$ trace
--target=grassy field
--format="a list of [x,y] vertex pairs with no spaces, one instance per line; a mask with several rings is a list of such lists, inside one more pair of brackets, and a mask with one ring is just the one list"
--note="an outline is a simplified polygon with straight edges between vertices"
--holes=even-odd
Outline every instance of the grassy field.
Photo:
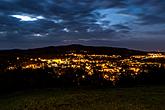
[[22,92],[16,92],[11,94],[5,95],[1,95],[0,98],[0,110],[165,110],[165,86],[152,86],[154,87],[148,86],[150,87],[144,87],[124,88],[120,88],[98,89],[51,89],[37,90],[33,90]]

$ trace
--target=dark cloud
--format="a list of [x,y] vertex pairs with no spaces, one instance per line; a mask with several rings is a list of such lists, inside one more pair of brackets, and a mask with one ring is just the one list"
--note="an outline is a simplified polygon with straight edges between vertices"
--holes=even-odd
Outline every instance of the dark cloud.
[[146,25],[151,24],[164,24],[165,22],[165,11],[164,13],[165,7],[165,1],[163,0],[147,0],[149,1],[145,0],[135,0],[134,2],[135,6],[140,7],[143,11],[140,15],[139,13],[139,17],[141,21],[141,23]]
[[124,30],[130,30],[132,29],[127,26],[119,24],[116,25],[111,25],[114,27],[116,27],[114,28],[121,30],[119,29]]
[[165,16],[149,15],[144,15],[141,17],[141,21],[143,21],[140,23],[146,25],[151,24],[160,24],[165,23]]

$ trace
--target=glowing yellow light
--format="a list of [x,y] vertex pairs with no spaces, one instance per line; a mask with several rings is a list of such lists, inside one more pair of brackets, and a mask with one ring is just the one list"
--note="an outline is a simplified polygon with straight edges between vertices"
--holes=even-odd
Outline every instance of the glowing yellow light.
[[104,79],[109,80],[109,77],[106,73],[104,76]]
[[85,77],[85,75],[82,75],[83,80]]

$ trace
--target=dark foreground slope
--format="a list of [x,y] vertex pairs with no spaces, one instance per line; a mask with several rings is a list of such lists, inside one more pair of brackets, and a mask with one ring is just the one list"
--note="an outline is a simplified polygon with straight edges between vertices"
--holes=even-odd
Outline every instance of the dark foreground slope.
[[165,86],[153,87],[155,86],[148,86],[150,87],[146,87],[124,88],[120,88],[98,89],[67,89],[54,89],[36,90],[23,92],[19,92],[4,96],[0,96],[0,110],[164,110],[165,106]]

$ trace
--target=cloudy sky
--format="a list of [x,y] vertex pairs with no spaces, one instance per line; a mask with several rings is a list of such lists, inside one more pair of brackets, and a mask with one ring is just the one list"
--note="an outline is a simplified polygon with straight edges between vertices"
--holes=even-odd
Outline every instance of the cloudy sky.
[[165,0],[0,0],[0,49],[23,48],[32,48],[48,46],[53,45],[76,44],[92,45],[103,46],[124,47],[128,48],[146,50],[156,50],[165,51]]

